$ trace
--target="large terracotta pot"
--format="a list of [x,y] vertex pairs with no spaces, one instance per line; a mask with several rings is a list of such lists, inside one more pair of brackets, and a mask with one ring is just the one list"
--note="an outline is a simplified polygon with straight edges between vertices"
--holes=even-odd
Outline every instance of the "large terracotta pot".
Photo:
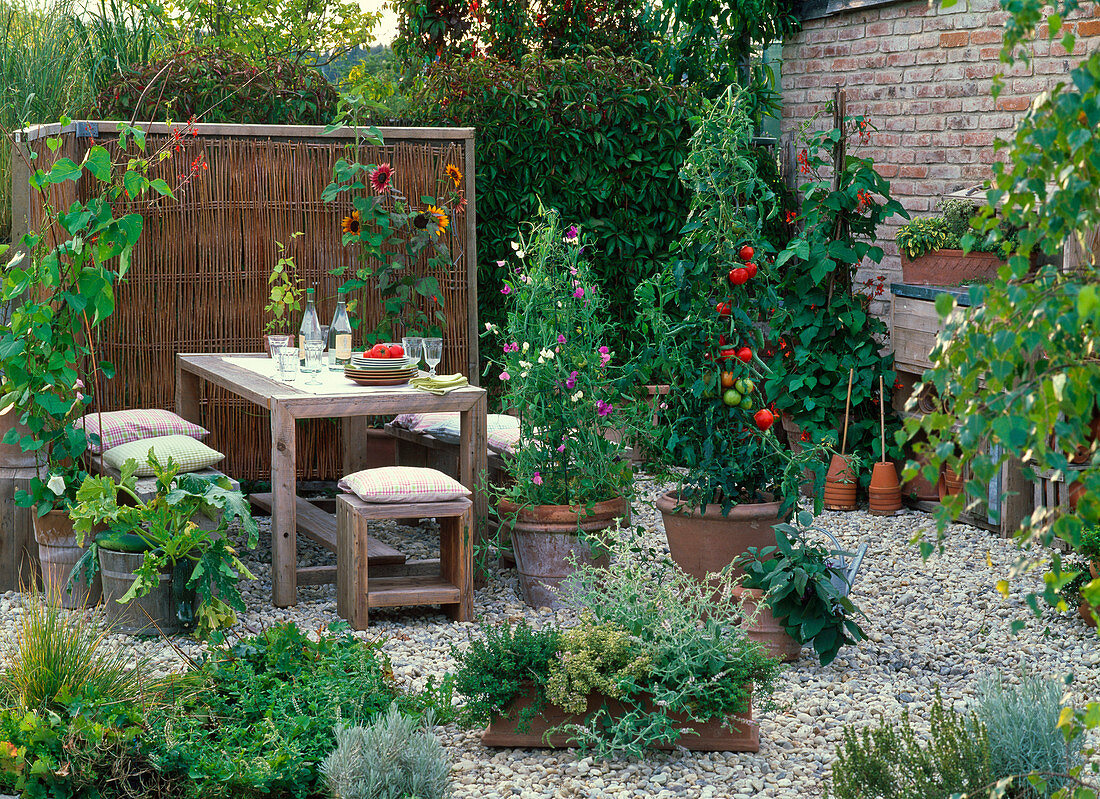
[[[727,515],[723,515],[721,505],[709,504],[701,509],[680,501],[676,492],[669,492],[658,498],[657,505],[662,514],[666,536],[672,558],[683,570],[699,581],[705,580],[707,575],[720,572],[750,547],[762,548],[775,545],[776,541],[773,526],[782,521],[779,502],[736,504]],[[735,576],[744,576],[744,571],[736,566],[732,571]]]
[[904,253],[901,258],[903,283],[914,285],[952,286],[966,281],[988,279],[996,276],[998,269],[1005,263],[997,254],[985,252],[972,252],[968,254],[956,249],[942,249],[929,252],[911,260]]
[[785,662],[791,662],[798,659],[802,647],[801,643],[788,634],[784,626],[773,614],[765,600],[763,590],[738,587],[734,589],[734,595],[741,603],[746,615],[741,625],[750,640],[760,643],[767,651],[769,655]]
[[560,585],[575,569],[574,563],[606,566],[608,562],[606,555],[594,557],[588,544],[581,539],[581,534],[598,532],[612,527],[617,518],[629,522],[630,504],[622,497],[594,504],[591,515],[584,506],[551,505],[522,507],[503,499],[498,502],[497,509],[503,528],[509,532],[524,601],[532,607],[558,607],[562,604],[557,593]]
[[71,609],[95,606],[100,602],[102,595],[100,575],[96,574],[89,586],[81,576],[74,576],[70,587],[69,581],[73,568],[86,551],[90,542],[86,541],[84,548],[78,546],[71,519],[66,511],[54,509],[42,516],[34,514],[33,521],[35,537],[38,546],[39,558],[45,595],[51,601],[57,601],[61,607]]

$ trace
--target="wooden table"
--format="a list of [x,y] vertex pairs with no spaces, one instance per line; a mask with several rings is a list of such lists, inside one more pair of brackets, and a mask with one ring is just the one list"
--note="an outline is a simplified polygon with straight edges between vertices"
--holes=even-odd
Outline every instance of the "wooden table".
[[[484,482],[487,468],[486,417],[486,391],[472,386],[439,396],[408,387],[352,387],[349,381],[336,390],[313,393],[304,386],[304,375],[297,378],[298,387],[267,377],[239,363],[240,359],[255,358],[261,369],[268,356],[258,354],[178,354],[176,364],[176,412],[186,419],[200,424],[200,380],[206,380],[270,411],[271,431],[271,499],[256,494],[251,499],[262,505],[267,498],[272,516],[271,534],[273,602],[279,608],[296,604],[298,583],[313,584],[336,581],[334,567],[297,568],[296,539],[298,530],[335,552],[335,523],[324,513],[296,496],[296,422],[297,418],[341,418],[344,473],[362,469],[358,445],[364,438],[368,415],[459,411],[461,429],[459,480],[471,490],[474,507],[473,541],[477,541],[488,513]],[[371,561],[400,567],[405,556],[376,542]]]

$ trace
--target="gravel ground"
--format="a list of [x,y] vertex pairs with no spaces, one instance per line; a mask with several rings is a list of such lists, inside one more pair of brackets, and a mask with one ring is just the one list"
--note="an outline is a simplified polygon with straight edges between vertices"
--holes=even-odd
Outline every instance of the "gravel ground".
[[[945,552],[923,563],[910,538],[932,525],[929,515],[910,511],[885,519],[864,513],[826,513],[817,521],[851,550],[864,541],[871,545],[851,597],[868,616],[862,623],[869,640],[844,650],[829,667],[821,668],[809,649],[786,670],[775,697],[776,710],[757,714],[761,730],[761,751],[755,754],[681,753],[634,762],[593,762],[567,750],[488,750],[481,746],[478,733],[449,726],[438,731],[454,762],[455,796],[494,799],[506,797],[768,797],[820,797],[844,726],[898,718],[904,710],[926,724],[933,689],[938,686],[946,700],[963,710],[981,675],[999,668],[1011,676],[1023,667],[1053,675],[1075,672],[1072,700],[1095,699],[1100,681],[1100,651],[1095,634],[1075,615],[1047,611],[1042,621],[1029,617],[1023,596],[1041,584],[1037,573],[1015,578],[1007,600],[994,591],[995,582],[1007,574],[1018,553],[1012,542],[969,526],[951,527]],[[383,638],[397,677],[416,687],[454,667],[449,648],[475,635],[477,624],[455,624],[428,608],[373,611],[367,638]],[[258,578],[243,585],[248,609],[241,619],[242,632],[287,620],[311,630],[336,620],[334,586],[300,589],[297,607],[277,610],[270,605],[270,556],[265,542],[245,559]],[[474,599],[478,621],[553,620],[554,612],[527,608],[519,598],[515,570],[496,573]],[[132,647],[151,657],[155,671],[179,670],[200,648],[190,639],[142,640],[113,635],[110,645]],[[433,525],[410,529],[386,522],[373,535],[414,557],[430,557],[437,542]],[[664,539],[660,516],[652,504],[661,487],[643,480],[633,517],[658,542]],[[10,641],[22,599],[17,593],[0,596],[0,641]],[[298,556],[303,565],[334,563],[332,554],[300,538]],[[1028,619],[1026,629],[1014,637],[1009,626],[1014,619]],[[266,537],[267,519],[261,519],[261,539]]]

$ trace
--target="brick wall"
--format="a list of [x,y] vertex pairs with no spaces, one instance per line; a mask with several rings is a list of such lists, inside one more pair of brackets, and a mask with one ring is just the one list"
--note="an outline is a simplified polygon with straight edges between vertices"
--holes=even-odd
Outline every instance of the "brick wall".
[[[817,112],[824,110],[837,85],[845,89],[849,115],[868,115],[878,129],[864,148],[853,143],[856,153],[873,158],[879,170],[891,183],[893,194],[912,215],[935,212],[939,196],[986,181],[991,175],[995,139],[1007,137],[1034,97],[1063,78],[1075,62],[1058,43],[1037,40],[1030,66],[1013,68],[1005,74],[1005,89],[995,101],[991,95],[992,79],[1003,67],[999,60],[1003,26],[1007,16],[995,0],[962,0],[950,9],[930,8],[927,0],[918,0],[846,12],[805,23],[801,32],[784,46],[781,73],[783,100],[782,130],[788,137]],[[900,280],[900,264],[894,239],[898,221],[883,230],[879,240],[886,253],[882,265],[862,269],[861,278],[885,273],[888,281]],[[1079,35],[1075,53],[1087,52],[1100,42],[1100,4],[1090,16],[1079,15],[1066,25]],[[888,303],[880,301],[873,306],[876,313],[888,314]],[[831,123],[831,116],[825,114],[820,124]]]

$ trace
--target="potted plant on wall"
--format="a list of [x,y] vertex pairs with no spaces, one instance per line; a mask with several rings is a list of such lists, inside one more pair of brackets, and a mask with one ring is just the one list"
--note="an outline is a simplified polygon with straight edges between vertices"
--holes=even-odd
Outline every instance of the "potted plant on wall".
[[[562,228],[557,211],[546,210],[530,232],[514,245],[515,265],[500,291],[509,299],[506,326],[485,331],[499,339],[502,353],[493,368],[504,386],[504,411],[516,411],[520,420],[520,443],[509,461],[513,484],[505,490],[496,509],[511,538],[525,602],[533,606],[556,606],[560,581],[573,570],[572,560],[593,563],[597,555],[589,546],[589,536],[614,524],[616,519],[628,519],[633,476],[626,445],[648,413],[646,406],[625,402],[613,387],[617,371],[611,346],[616,338],[607,320],[607,298],[593,280],[577,227]],[[627,434],[608,436],[612,430]]]
[[[902,257],[902,282],[914,285],[955,286],[965,283],[993,279],[1013,248],[1016,238],[1016,231],[1006,223],[1002,222],[996,242],[971,227],[971,220],[979,213],[980,205],[972,200],[961,198],[943,198],[939,204],[940,215],[930,217],[919,217],[900,227],[896,235],[896,241]],[[973,246],[964,251],[961,241],[968,235],[974,239]]]
[[[148,181],[143,169],[171,152],[168,146],[148,159],[144,158],[145,140],[143,131],[121,125],[118,141],[126,167],[116,167],[104,146],[90,146],[80,165],[65,157],[56,157],[51,164],[30,164],[36,156],[22,145],[12,145],[13,157],[27,158],[30,183],[42,208],[42,229],[23,236],[3,275],[1,299],[12,306],[7,323],[0,327],[1,408],[13,408],[20,424],[5,432],[4,441],[34,455],[38,472],[15,497],[19,506],[35,508],[34,525],[47,593],[69,608],[98,601],[97,587],[69,592],[61,590],[80,553],[67,512],[86,473],[81,463],[88,444],[83,430],[76,425],[101,374],[112,375],[111,365],[96,360],[95,342],[98,328],[114,311],[114,288],[129,268],[130,254],[142,231],[142,215],[131,213],[116,217],[111,202],[121,198],[124,185],[131,203],[143,202],[145,193],[171,197],[171,188],[162,180]],[[84,180],[98,187],[100,196],[59,209],[52,204],[53,187]],[[46,142],[55,154],[63,140],[51,137]]]
[[710,106],[694,137],[681,179],[694,190],[690,216],[669,265],[638,288],[638,303],[674,382],[658,434],[663,443],[657,447],[679,486],[658,500],[673,559],[698,580],[725,567],[750,546],[764,547],[773,542],[771,527],[786,516],[793,504],[804,468],[811,467],[822,481],[825,465],[817,448],[807,447],[795,456],[778,442],[772,429],[776,418],[759,391],[768,372],[760,356],[769,334],[769,323],[778,303],[767,255],[771,248],[760,236],[763,222],[778,211],[773,192],[757,173],[757,159],[750,152],[753,127],[732,90]]
[[[201,638],[236,623],[236,612],[245,610],[238,584],[239,578],[254,579],[227,541],[229,525],[239,519],[249,548],[256,547],[259,532],[243,494],[230,488],[227,478],[211,478],[179,473],[179,468],[171,459],[162,466],[151,451],[148,459],[156,477],[156,494],[144,501],[137,492],[134,460],[128,460],[122,467],[120,478],[88,476],[80,487],[70,513],[81,546],[101,526],[108,529],[96,535],[74,573],[74,579],[86,579],[98,572],[102,575],[108,614],[124,632],[145,632],[154,626],[165,635],[196,626]],[[199,513],[218,523],[214,529],[204,529],[192,520]],[[133,504],[119,504],[120,496]]]
[[[293,330],[298,314],[302,309],[301,302],[305,292],[293,257],[286,254],[287,245],[277,241],[275,243],[279,256],[274,265],[268,279],[269,291],[269,299],[264,311],[268,318],[264,325],[268,354],[272,355],[269,338],[274,335],[286,335],[288,339],[287,346],[294,346],[294,334],[281,332]],[[292,241],[304,234],[300,231],[291,234]]]

